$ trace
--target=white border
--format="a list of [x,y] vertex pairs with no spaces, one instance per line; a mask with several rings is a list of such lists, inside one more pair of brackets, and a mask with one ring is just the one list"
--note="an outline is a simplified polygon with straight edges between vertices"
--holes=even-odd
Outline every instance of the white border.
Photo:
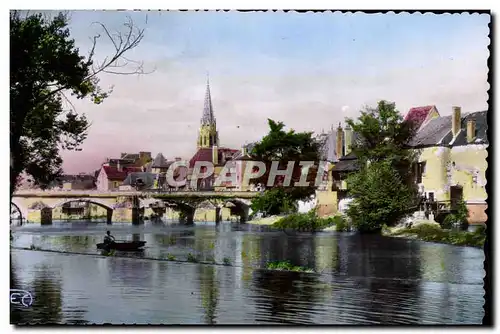
[[[333,5],[331,1],[316,1],[290,0],[283,2],[264,0],[240,1],[229,0],[209,1],[202,1],[174,0],[168,1],[168,7],[164,7],[165,2],[155,1],[106,1],[107,6],[103,7],[103,1],[88,0],[71,2],[72,9],[88,9],[92,8],[109,9],[119,8],[124,9],[152,8],[189,9],[215,9],[219,8],[228,9],[238,8],[243,9],[289,8],[294,9],[326,9],[334,7],[338,9],[376,9],[380,10],[401,9],[417,9],[438,10],[444,8],[457,10],[466,8],[477,9],[491,9],[495,12],[499,1],[477,0],[472,2],[467,0],[444,1],[440,2],[433,0],[408,1],[392,0],[367,1],[355,0],[346,1],[338,0]],[[30,1],[2,2],[2,6],[7,5],[3,11],[4,15],[2,38],[5,46],[2,50],[5,58],[1,63],[3,83],[5,87],[1,91],[4,96],[1,100],[4,104],[4,111],[0,115],[5,120],[0,123],[7,128],[8,120],[8,85],[9,61],[8,48],[9,42],[7,34],[8,28],[8,8],[28,9],[32,8],[43,9],[62,8],[66,7],[71,3],[59,1],[46,1],[40,2]],[[0,147],[4,162],[1,166],[4,177],[9,174],[8,165],[9,136],[7,131],[1,132],[4,139]],[[8,181],[4,181],[6,189],[2,195],[6,197],[1,201],[3,216],[6,217],[9,210],[8,201]],[[13,332],[13,327],[9,325],[9,312],[5,311],[1,313],[3,317],[2,323],[6,328],[2,332]],[[7,242],[0,243],[5,249],[2,253],[4,257],[4,265],[9,263]],[[67,328],[48,328],[37,331],[49,333],[55,330],[67,330]],[[8,275],[0,275],[4,287],[9,286]],[[3,234],[5,242],[7,239],[8,231],[7,222],[2,225],[4,230]],[[412,328],[411,332],[428,332],[429,328]],[[3,301],[3,309],[9,310],[8,301],[6,297]],[[361,328],[353,328],[354,331],[375,331]],[[475,328],[464,330],[468,332],[476,332]],[[133,332],[146,332],[144,328]],[[500,207],[496,204],[489,206],[493,208]],[[266,329],[256,328],[255,331],[261,331]],[[397,332],[405,331],[398,327]],[[497,314],[499,309],[498,305],[495,309]],[[306,330],[295,329],[305,333]],[[498,267],[498,261],[496,261],[495,267]],[[240,331],[235,328],[231,331]],[[496,117],[499,123],[500,117]],[[500,228],[496,228],[498,234]],[[173,329],[165,328],[170,331]]]

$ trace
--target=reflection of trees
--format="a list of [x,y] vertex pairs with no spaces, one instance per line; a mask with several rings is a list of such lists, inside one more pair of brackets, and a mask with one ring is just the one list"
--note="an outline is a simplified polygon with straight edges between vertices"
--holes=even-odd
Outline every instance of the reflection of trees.
[[397,322],[398,313],[409,317],[418,314],[410,314],[415,311],[414,304],[418,299],[420,271],[420,252],[418,243],[409,243],[405,240],[390,239],[374,235],[360,235],[347,239],[347,253],[340,256],[347,256],[346,275],[358,284],[359,288],[351,291],[356,295],[351,298],[346,295],[346,302],[353,304],[356,309],[366,310],[365,316],[368,320],[383,324]]
[[273,238],[261,238],[261,266],[265,268],[267,261],[289,261],[294,265],[310,268],[315,268],[316,266],[314,236],[308,235],[287,236],[283,234]]
[[216,277],[216,267],[211,265],[198,265],[197,269],[199,276],[200,287],[200,291],[202,299],[202,306],[205,310],[205,315],[204,319],[206,324],[216,324],[216,311],[218,303],[219,296],[219,292],[218,283]]
[[339,252],[338,240],[336,237],[329,236],[325,237],[318,237],[314,238],[313,242],[315,246],[316,271],[319,272],[337,271],[339,266],[339,258],[338,260]]
[[255,319],[258,322],[279,322],[291,324],[311,324],[316,321],[312,318],[315,313],[311,313],[311,306],[319,302],[325,296],[324,285],[319,282],[317,275],[294,272],[286,272],[262,270],[255,270],[254,277],[255,286],[261,298]]
[[[12,259],[12,254],[10,254],[10,289],[20,289],[21,287],[19,283],[19,281],[16,275],[16,269],[14,266]],[[23,315],[20,308],[14,307],[11,303],[10,306],[10,320],[11,324],[18,324],[25,321],[22,320],[22,315]]]
[[11,305],[11,323],[20,325],[45,324],[60,324],[64,322],[66,324],[84,324],[88,322],[84,318],[86,311],[81,309],[74,308],[70,311],[66,310],[64,313],[70,314],[70,319],[66,320],[63,318],[62,303],[62,282],[55,277],[59,276],[46,266],[37,267],[33,281],[29,284],[23,285],[16,276],[17,269],[11,258],[10,276],[10,289],[21,289],[29,291],[33,297],[33,305],[28,308],[15,306]]
[[55,276],[45,266],[37,269],[33,283],[28,287],[20,286],[19,282],[15,274],[16,269],[11,260],[10,276],[11,282],[11,288],[24,289],[32,293],[34,298],[33,305],[29,308],[25,308],[11,305],[11,322],[15,324],[56,324],[62,322],[62,301],[61,282],[51,278]]
[[[65,236],[57,236],[51,237],[51,242],[64,248],[64,250],[75,251],[85,251],[90,248],[94,248],[96,241],[95,237],[87,235],[75,236]],[[98,241],[101,242],[103,241]]]

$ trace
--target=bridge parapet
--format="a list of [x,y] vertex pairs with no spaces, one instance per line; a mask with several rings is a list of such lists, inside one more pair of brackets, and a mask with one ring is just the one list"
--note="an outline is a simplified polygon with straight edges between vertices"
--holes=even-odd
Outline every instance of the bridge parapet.
[[250,199],[257,196],[262,192],[256,191],[175,191],[171,192],[167,191],[108,191],[106,192],[94,190],[24,190],[14,192],[13,197],[53,197],[68,198],[73,197],[77,198],[86,197],[101,197],[105,198],[128,197],[132,197],[136,196],[144,198],[228,198],[237,198]]

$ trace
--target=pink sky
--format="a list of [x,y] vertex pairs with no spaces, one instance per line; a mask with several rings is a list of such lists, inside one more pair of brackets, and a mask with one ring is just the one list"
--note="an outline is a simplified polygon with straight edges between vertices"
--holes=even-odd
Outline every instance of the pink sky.
[[[210,74],[212,100],[222,146],[239,149],[244,143],[258,140],[267,133],[267,118],[282,121],[290,128],[320,132],[336,125],[347,116],[352,117],[365,105],[373,105],[380,99],[394,101],[402,113],[415,106],[436,105],[442,115],[450,114],[453,105],[461,106],[464,112],[487,110],[488,18],[469,15],[442,16],[436,15],[398,17],[380,16],[338,17],[334,19],[304,14],[293,16],[239,16],[229,13],[224,16],[192,16],[164,14],[149,17],[145,39],[128,57],[145,61],[146,70],[156,68],[154,73],[139,77],[108,75],[101,76],[103,88],[114,85],[113,94],[100,105],[93,105],[87,100],[75,102],[76,111],[86,114],[93,124],[80,152],[62,152],[65,173],[91,172],[98,169],[106,157],[117,157],[122,152],[152,151],[153,156],[160,152],[169,159],[179,156],[188,159],[195,153],[198,128],[202,114],[207,70]],[[92,21],[99,20],[115,28],[125,17],[111,12],[88,12],[72,15],[72,33],[83,53],[88,51],[88,37],[94,34],[88,27]],[[109,49],[109,44],[98,44],[99,60]]]

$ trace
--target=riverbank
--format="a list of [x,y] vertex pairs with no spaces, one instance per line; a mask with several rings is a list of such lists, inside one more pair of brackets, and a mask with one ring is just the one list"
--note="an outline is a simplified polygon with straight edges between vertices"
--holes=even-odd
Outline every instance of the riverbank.
[[269,216],[271,217],[260,218],[252,220],[250,220],[246,222],[247,224],[258,225],[264,225],[269,226],[267,225],[272,225],[279,220],[286,216]]
[[411,239],[415,239],[428,242],[432,242],[448,244],[459,246],[467,246],[481,248],[484,246],[485,236],[485,227],[480,227],[472,232],[466,231],[442,229],[440,225],[434,222],[422,220],[413,224],[412,227],[404,227],[384,228],[381,235],[392,237]]
[[301,231],[345,231],[349,229],[347,223],[343,217],[339,215],[335,215],[324,217],[318,217],[314,211],[306,213],[295,213],[287,215],[278,215],[252,220],[246,222],[249,224],[271,226],[280,229],[291,229]]

